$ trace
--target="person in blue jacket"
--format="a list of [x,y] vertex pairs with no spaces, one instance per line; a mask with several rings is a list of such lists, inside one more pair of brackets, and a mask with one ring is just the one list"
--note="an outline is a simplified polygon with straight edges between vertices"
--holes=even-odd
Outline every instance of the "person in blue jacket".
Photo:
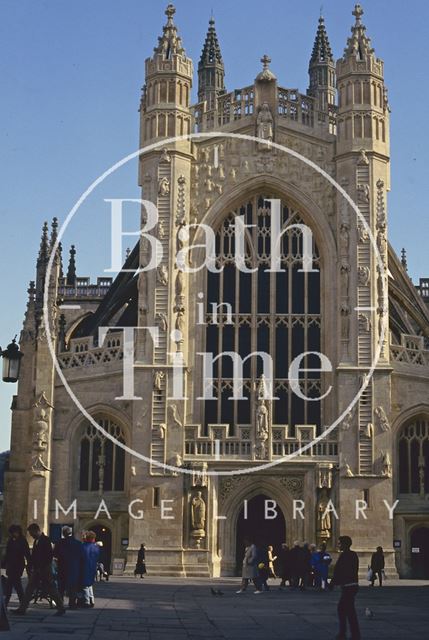
[[100,548],[96,543],[96,534],[92,531],[87,531],[84,537],[83,545],[84,561],[82,586],[83,588],[83,607],[87,608],[94,607],[95,602],[94,598],[93,585],[95,581],[96,571],[100,553]]
[[61,596],[64,597],[65,591],[68,596],[70,609],[75,609],[77,606],[77,594],[81,586],[84,563],[83,546],[81,542],[74,538],[72,528],[68,526],[62,526],[62,539],[55,544],[53,556],[57,559],[58,573],[58,586]]

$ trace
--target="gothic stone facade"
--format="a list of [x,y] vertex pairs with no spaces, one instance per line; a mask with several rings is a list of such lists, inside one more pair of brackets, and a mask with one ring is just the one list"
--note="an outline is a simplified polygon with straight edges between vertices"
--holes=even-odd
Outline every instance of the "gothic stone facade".
[[[139,176],[144,198],[158,205],[159,221],[154,232],[164,251],[159,269],[136,274],[150,259],[150,244],[142,238],[126,258],[126,269],[113,281],[101,277],[95,286],[76,276],[74,247],[64,276],[60,249],[56,253],[47,288],[49,319],[60,369],[87,412],[113,437],[152,460],[151,464],[130,455],[91,426],[70,398],[51,360],[42,308],[48,258],[57,238],[57,221],[43,230],[35,283],[31,283],[20,347],[25,355],[13,412],[10,466],[6,474],[4,525],[33,521],[35,500],[38,520],[45,530],[73,520],[73,514],[56,513],[56,499],[65,509],[77,499],[76,531],[100,525],[111,534],[112,557],[124,557],[131,572],[140,542],[146,543],[149,570],[166,575],[227,575],[235,572],[239,523],[244,501],[263,495],[275,501],[284,518],[281,540],[326,541],[333,550],[338,534],[351,534],[364,566],[377,544],[385,549],[389,574],[411,575],[413,531],[429,526],[429,493],[428,312],[402,265],[388,244],[386,195],[390,188],[389,157],[389,109],[381,59],[377,58],[362,23],[362,9],[356,4],[352,30],[342,57],[335,64],[322,17],[319,23],[309,68],[310,82],[306,95],[279,85],[266,57],[253,84],[228,94],[224,85],[224,67],[213,19],[210,23],[198,69],[198,104],[190,106],[193,64],[181,45],[170,4],[162,35],[147,64],[140,110],[142,147],[159,142],[139,159]],[[230,365],[223,362],[214,369],[214,400],[201,401],[202,360],[198,353],[212,350],[267,351],[273,358],[276,402],[263,398],[264,381],[256,358],[245,365],[243,388],[249,401],[227,401],[234,381]],[[182,273],[175,254],[186,242],[179,232],[188,223],[206,223],[216,232],[215,263],[224,273]],[[288,386],[288,365],[301,350],[324,352],[332,362],[333,372],[304,377],[299,384],[306,396],[315,398],[333,387],[322,402],[304,402]],[[135,332],[135,399],[117,400],[123,393],[123,326],[157,326],[160,338],[155,345],[144,331]],[[273,204],[277,199],[282,227],[281,273],[267,273]],[[237,214],[248,224],[244,264],[255,273],[241,273],[233,264],[233,226]],[[362,387],[359,401],[332,432],[290,460],[281,460],[316,437],[341,414]],[[313,273],[300,273],[303,235],[296,224],[305,224],[312,230]],[[183,378],[187,398],[172,400],[173,361],[179,355],[185,364]],[[325,176],[292,154],[301,154],[335,179],[359,207],[362,219]],[[192,264],[201,264],[204,232],[196,226],[188,242],[193,242]],[[278,463],[252,474],[212,475],[208,472],[244,471],[273,461]],[[366,518],[355,519],[355,500],[367,501]],[[331,498],[340,518],[322,514]],[[391,520],[383,503],[400,500]],[[297,500],[305,500],[305,519],[294,513]],[[218,132],[218,137],[185,137],[194,132]],[[143,509],[144,518],[131,518],[127,509],[131,502],[134,514]],[[367,377],[378,348],[380,353],[370,381]],[[99,327],[111,327],[104,341],[99,340]],[[101,498],[107,506],[94,521]],[[214,311],[211,303],[229,302]],[[228,135],[257,136],[257,141]]]

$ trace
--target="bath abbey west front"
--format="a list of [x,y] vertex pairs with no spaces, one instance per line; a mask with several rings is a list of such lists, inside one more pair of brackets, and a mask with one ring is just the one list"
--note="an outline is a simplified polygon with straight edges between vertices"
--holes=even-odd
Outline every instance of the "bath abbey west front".
[[[114,280],[101,276],[95,284],[77,275],[74,246],[63,270],[61,251],[56,251],[48,288],[50,323],[60,371],[88,414],[117,442],[148,457],[150,463],[133,456],[95,428],[70,397],[51,359],[43,314],[43,293],[49,257],[57,238],[57,221],[43,229],[35,280],[31,285],[20,345],[24,354],[18,392],[13,402],[11,456],[6,478],[4,526],[36,519],[55,539],[61,524],[73,524],[76,533],[91,527],[104,542],[105,561],[123,557],[132,572],[140,543],[146,543],[148,571],[162,575],[233,575],[241,559],[243,539],[249,533],[264,544],[299,541],[324,542],[334,551],[338,534],[350,534],[364,566],[377,544],[385,548],[388,574],[429,577],[429,496],[428,310],[388,241],[387,193],[390,189],[389,150],[389,108],[381,61],[376,55],[363,25],[360,5],[353,10],[354,22],[342,56],[335,63],[324,22],[320,17],[309,66],[309,87],[305,93],[282,86],[265,55],[252,83],[228,93],[223,61],[214,23],[211,19],[198,66],[198,103],[190,105],[194,71],[175,24],[174,8],[169,4],[161,37],[146,64],[140,111],[140,147],[155,145],[138,159],[142,198],[156,204],[159,220],[152,232],[163,251],[158,268],[138,273],[151,260],[151,243],[143,237],[126,258],[124,269]],[[124,396],[124,327],[157,327],[158,340],[142,329],[134,332],[134,400]],[[241,394],[234,394],[233,359],[225,355],[214,363],[210,396],[202,399],[206,385],[201,353],[237,352],[243,360]],[[213,269],[180,270],[176,252],[188,246],[183,229],[193,223],[189,236],[191,264],[195,268],[204,261],[205,224],[215,233]],[[279,220],[279,269],[270,270],[274,206]],[[268,397],[261,357],[247,355],[259,351],[271,355],[273,366],[272,398]],[[332,183],[298,156],[312,161],[341,186],[359,206],[361,219]],[[239,269],[236,261],[237,216],[245,222],[244,258]],[[311,230],[312,269],[303,269],[303,224]],[[182,358],[183,400],[173,391],[173,364]],[[297,386],[291,385],[290,366],[305,351]],[[344,412],[341,423],[320,440],[313,441]],[[324,370],[315,352],[325,354],[333,368]],[[218,132],[218,137],[185,137],[192,132]],[[281,59],[271,63],[278,74],[287,66]],[[379,354],[373,375],[367,378],[378,349]],[[360,390],[360,398],[350,411],[345,411]],[[147,222],[147,208],[143,207],[142,226]]]

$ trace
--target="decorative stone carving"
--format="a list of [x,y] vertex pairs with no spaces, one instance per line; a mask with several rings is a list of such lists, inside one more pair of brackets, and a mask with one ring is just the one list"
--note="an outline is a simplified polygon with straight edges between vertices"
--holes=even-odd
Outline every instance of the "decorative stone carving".
[[332,530],[332,522],[330,513],[328,509],[329,495],[329,490],[325,488],[321,490],[319,498],[317,505],[317,537],[320,542],[325,542],[331,538]]
[[190,466],[192,470],[191,482],[193,487],[206,487],[208,483],[208,479],[207,472],[208,466],[206,462],[198,463],[193,462]]
[[178,179],[177,205],[175,221],[176,226],[184,225],[186,221],[186,201],[185,192],[186,178],[181,174]]
[[168,325],[167,315],[162,312],[160,312],[156,314],[156,320],[159,328],[163,331],[167,331]]
[[167,286],[168,282],[168,274],[167,269],[165,265],[162,264],[157,267],[157,282],[163,286]]
[[371,321],[369,316],[365,313],[359,313],[358,318],[359,326],[359,330],[362,332],[367,333],[370,331],[371,327]]
[[167,148],[163,148],[159,159],[159,164],[165,163],[169,163],[171,162],[171,158]]
[[196,538],[200,538],[205,537],[206,509],[206,505],[202,495],[202,491],[197,491],[193,498],[191,500],[191,524],[192,536]]
[[166,429],[166,425],[162,423],[162,424],[157,425],[153,425],[152,429],[152,433],[163,441],[165,439]]
[[350,429],[353,419],[355,411],[354,410],[349,411],[344,418],[341,423],[341,428],[343,431],[347,431]]
[[368,239],[369,235],[367,230],[363,224],[361,223],[360,222],[357,226],[358,236],[359,243],[363,244],[364,243],[368,241]]
[[346,458],[344,458],[343,462],[340,469],[342,477],[354,477],[354,475],[348,463]]
[[340,267],[342,295],[348,300],[349,292],[349,285],[351,266],[346,260],[342,260]]
[[383,407],[379,406],[375,408],[374,412],[377,419],[377,426],[379,427],[382,432],[386,432],[390,431],[390,425],[385,411]]
[[332,486],[332,475],[333,463],[322,463],[318,465],[317,472],[317,485],[319,489],[325,488],[329,490]]
[[302,497],[304,492],[304,483],[302,477],[280,477],[280,482],[286,489],[293,498],[297,499]]
[[369,165],[369,160],[364,149],[361,149],[360,151],[360,155],[358,161],[358,165],[362,165],[367,166]]
[[180,427],[183,427],[183,424],[178,413],[178,410],[176,404],[170,404],[169,407],[170,414],[174,423],[175,424]]
[[368,286],[370,278],[370,268],[367,266],[359,266],[358,269],[358,280],[359,286]]
[[153,372],[153,386],[154,390],[159,392],[162,391],[162,381],[165,377],[165,373],[161,370],[157,370]]
[[[264,102],[261,106],[257,118],[257,137],[262,140],[265,140],[269,142],[273,142],[273,117],[270,110],[268,103]],[[258,149],[266,151],[270,151],[270,145],[260,142],[258,144]]]
[[350,334],[350,306],[345,302],[340,306],[341,322],[341,339],[346,342],[350,341],[349,340]]
[[369,204],[370,200],[370,190],[369,185],[365,183],[366,184],[362,184],[358,185],[357,190],[358,198],[358,202],[362,204]]
[[159,180],[158,187],[158,195],[162,197],[169,195],[170,191],[170,183],[167,177],[165,176]]
[[[168,465],[172,467],[179,468],[183,466],[183,462],[182,458],[179,453],[176,452],[170,457],[168,461]],[[171,474],[171,475],[176,477],[179,475],[179,471],[173,470],[169,470]]]
[[44,471],[52,471],[48,468],[46,457],[48,453],[49,443],[49,422],[48,411],[53,407],[48,401],[44,392],[39,397],[33,407],[33,412],[34,418],[33,427],[32,452],[33,450],[31,469],[34,475],[44,475]]
[[243,483],[246,478],[242,475],[236,476],[230,476],[222,477],[220,480],[219,494],[218,499],[220,504],[224,503],[227,498],[231,492],[237,488],[239,484]]
[[382,450],[381,455],[381,475],[384,477],[391,478],[392,476],[392,466],[389,452],[388,451],[384,452]]
[[262,375],[259,381],[258,386],[255,413],[255,444],[254,449],[256,458],[262,460],[268,458],[268,445],[271,415],[270,408],[266,399],[267,394],[266,382],[265,377]]

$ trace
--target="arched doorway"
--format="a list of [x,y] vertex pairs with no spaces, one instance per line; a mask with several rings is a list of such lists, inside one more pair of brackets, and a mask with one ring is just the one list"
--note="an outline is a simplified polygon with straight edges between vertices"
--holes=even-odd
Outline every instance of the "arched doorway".
[[96,540],[100,541],[104,544],[101,549],[100,560],[104,565],[105,569],[109,572],[111,567],[112,543],[112,534],[110,529],[104,525],[94,525],[89,528],[96,534]]
[[[274,554],[278,556],[282,544],[286,539],[286,524],[284,516],[278,504],[275,507],[275,511],[270,511],[270,507],[273,507],[274,501],[268,496],[264,494],[259,494],[243,504],[237,521],[236,536],[236,565],[237,575],[241,574],[241,570],[244,551],[244,540],[247,538],[252,539],[257,545],[265,548],[269,545],[274,546]],[[277,513],[276,517],[272,517]]]
[[413,530],[410,537],[411,555],[412,577],[416,579],[429,579],[429,527],[424,526]]

